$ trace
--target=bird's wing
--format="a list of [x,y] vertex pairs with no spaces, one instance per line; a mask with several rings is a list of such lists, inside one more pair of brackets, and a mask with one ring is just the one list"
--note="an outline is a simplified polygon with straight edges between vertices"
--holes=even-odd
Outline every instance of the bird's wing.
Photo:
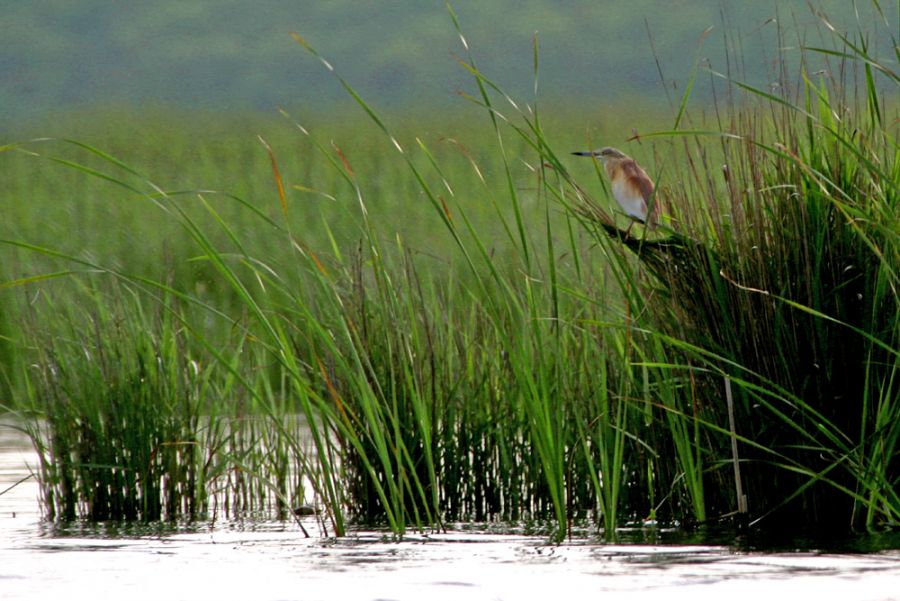
[[[632,160],[627,162],[623,167],[628,179],[627,180],[631,187],[639,190],[644,202],[644,212],[646,213],[653,198],[654,194],[654,186],[653,182],[647,174],[635,161]],[[660,198],[657,196],[653,202],[653,206],[648,219],[646,221],[652,228],[659,221],[661,214],[661,205]]]
[[654,190],[654,185],[652,181],[643,169],[633,160],[627,160],[621,166],[629,186],[639,191],[645,202],[649,203]]

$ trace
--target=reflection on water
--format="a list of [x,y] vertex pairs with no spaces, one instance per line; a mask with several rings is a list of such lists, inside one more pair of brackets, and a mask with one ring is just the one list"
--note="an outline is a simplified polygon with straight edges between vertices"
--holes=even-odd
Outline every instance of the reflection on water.
[[[359,531],[345,538],[304,538],[296,524],[264,522],[159,525],[44,525],[40,520],[37,483],[28,476],[36,460],[26,440],[15,431],[0,427],[0,492],[21,481],[0,496],[0,600],[128,598],[134,599],[323,599],[408,600],[595,599],[701,599],[787,598],[790,594],[832,599],[900,599],[900,551],[898,535],[856,537],[840,541],[776,540],[711,531],[689,535],[667,529],[623,531],[623,544],[610,545],[586,534],[561,545],[547,545],[545,537],[494,525],[459,525],[444,533],[414,534],[398,542],[381,532]],[[315,518],[304,523],[311,534],[316,530]]]

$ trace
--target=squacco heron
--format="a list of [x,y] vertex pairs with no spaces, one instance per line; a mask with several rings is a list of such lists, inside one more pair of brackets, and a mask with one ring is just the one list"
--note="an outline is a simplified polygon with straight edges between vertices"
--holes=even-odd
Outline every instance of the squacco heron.
[[[613,195],[626,214],[631,218],[645,224],[651,229],[655,227],[659,220],[660,214],[660,205],[654,197],[654,184],[647,174],[631,157],[612,147],[605,147],[599,150],[583,152],[574,152],[573,155],[595,157],[602,162],[606,173],[611,182]],[[635,222],[632,221],[626,231],[626,237]],[[648,203],[653,205],[648,218]]]

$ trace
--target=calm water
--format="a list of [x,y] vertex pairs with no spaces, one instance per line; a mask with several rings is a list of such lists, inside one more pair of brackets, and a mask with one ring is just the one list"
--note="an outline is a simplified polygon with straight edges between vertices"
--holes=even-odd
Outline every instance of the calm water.
[[[887,550],[862,554],[814,551],[756,552],[751,541],[740,544],[649,544],[607,545],[587,537],[556,546],[540,537],[493,533],[485,528],[468,528],[441,534],[409,536],[399,544],[377,532],[360,532],[343,539],[316,537],[305,539],[296,525],[276,523],[225,524],[176,529],[53,528],[41,522],[34,478],[7,489],[28,476],[36,460],[26,440],[14,431],[0,426],[0,601],[61,599],[196,600],[208,599],[287,600],[501,600],[618,599],[763,600],[791,599],[900,600],[900,551]],[[676,540],[674,534],[635,533],[631,538],[663,541]],[[316,533],[315,520],[308,521],[306,529]],[[856,547],[865,542],[847,541]]]

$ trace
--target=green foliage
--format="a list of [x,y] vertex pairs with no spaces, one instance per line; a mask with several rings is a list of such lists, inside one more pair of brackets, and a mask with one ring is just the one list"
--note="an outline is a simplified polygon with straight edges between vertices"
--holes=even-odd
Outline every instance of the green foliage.
[[36,362],[29,376],[27,410],[36,418],[31,433],[40,458],[40,477],[46,513],[50,519],[133,520],[148,521],[180,517],[196,518],[206,514],[210,464],[206,459],[214,446],[215,420],[206,405],[209,371],[189,356],[183,332],[168,314],[147,315],[139,298],[127,291],[112,299],[99,298],[92,290],[84,290],[79,296],[85,304],[61,303],[44,300],[32,309],[34,322],[30,329]]
[[[895,429],[877,416],[895,405],[900,305],[898,301],[898,183],[897,127],[885,127],[871,69],[867,69],[864,93],[803,77],[796,97],[772,95],[741,84],[755,105],[720,107],[721,152],[713,154],[703,134],[660,133],[673,138],[668,146],[686,157],[689,176],[659,193],[671,212],[669,237],[658,240],[627,240],[614,249],[630,248],[654,277],[652,283],[630,297],[634,312],[652,315],[646,325],[667,338],[670,344],[717,375],[737,377],[742,395],[737,418],[739,434],[752,444],[745,455],[751,497],[761,518],[773,513],[786,523],[834,524],[872,527],[877,521],[897,521]],[[701,406],[703,419],[724,433],[725,409],[715,392]],[[674,431],[679,460],[689,476],[688,432]],[[846,41],[850,58],[877,64],[863,49]],[[608,221],[601,220],[601,236],[620,234]],[[623,279],[634,276],[634,268],[622,259]],[[889,70],[883,70],[890,88],[900,83]],[[666,409],[675,415],[689,414],[689,406]],[[868,455],[873,446],[888,452],[876,459]],[[723,440],[712,456],[725,457]],[[705,385],[715,391],[715,377]]]
[[[560,158],[576,145],[551,139],[549,132],[573,126],[546,119],[542,104],[518,105],[467,55],[462,59],[478,92],[468,100],[487,117],[446,125],[453,134],[415,135],[414,123],[379,113],[340,74],[336,79],[362,111],[365,120],[314,128],[286,121],[289,135],[266,129],[256,151],[232,141],[206,147],[175,133],[167,142],[125,134],[123,147],[41,140],[6,149],[12,199],[24,197],[33,179],[35,198],[82,194],[73,217],[122,229],[120,238],[66,240],[60,206],[8,204],[22,219],[2,233],[11,260],[3,264],[6,292],[49,287],[79,271],[130,284],[142,294],[103,297],[89,311],[37,304],[16,340],[28,339],[44,312],[61,316],[48,322],[48,342],[15,348],[40,368],[14,382],[46,421],[34,437],[45,460],[43,478],[56,498],[87,504],[88,512],[51,502],[57,515],[107,518],[109,503],[91,496],[91,477],[134,473],[155,462],[161,448],[209,452],[204,461],[180,455],[171,475],[142,475],[141,484],[195,472],[200,502],[218,485],[242,511],[274,510],[283,516],[310,491],[323,509],[321,524],[341,536],[351,523],[385,523],[395,533],[462,520],[549,520],[551,537],[561,540],[575,519],[590,518],[612,539],[619,524],[650,519],[692,524],[724,519],[737,511],[733,464],[739,460],[753,518],[764,523],[877,527],[898,522],[898,295],[898,160],[896,104],[876,92],[897,78],[851,39],[839,38],[845,63],[862,61],[860,89],[838,81],[782,80],[781,96],[726,80],[729,102],[718,104],[714,126],[695,116],[688,92],[672,113],[677,129],[637,139],[633,151],[660,180],[657,196],[669,216],[657,231],[621,230],[605,204],[590,197],[592,164],[569,165]],[[184,182],[153,182],[139,172],[155,170],[237,178],[235,195],[187,189]],[[62,179],[31,177],[45,158]],[[726,380],[735,392],[733,427],[724,401]],[[154,297],[162,314],[154,322],[141,307]],[[154,152],[150,167],[134,168],[144,149]],[[68,446],[54,447],[54,433],[69,431]],[[128,501],[130,507],[156,497],[152,490]],[[305,38],[296,38],[312,56],[324,60]],[[209,411],[208,441],[197,429]],[[88,439],[90,454],[72,451]]]

